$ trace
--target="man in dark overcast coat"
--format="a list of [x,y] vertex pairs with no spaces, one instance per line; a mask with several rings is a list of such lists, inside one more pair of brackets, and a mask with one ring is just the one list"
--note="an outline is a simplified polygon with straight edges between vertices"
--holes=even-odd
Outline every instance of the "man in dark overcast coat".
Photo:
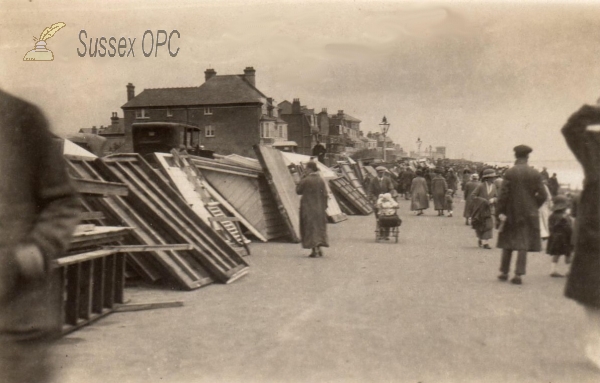
[[508,279],[512,254],[515,249],[518,253],[514,278],[510,281],[514,284],[522,284],[521,276],[526,273],[527,252],[541,252],[541,243],[539,213],[539,209],[547,197],[540,173],[528,165],[529,153],[533,150],[525,145],[520,145],[514,148],[516,160],[515,165],[505,172],[496,212],[500,228],[497,247],[502,248],[502,254],[499,279],[504,281]]

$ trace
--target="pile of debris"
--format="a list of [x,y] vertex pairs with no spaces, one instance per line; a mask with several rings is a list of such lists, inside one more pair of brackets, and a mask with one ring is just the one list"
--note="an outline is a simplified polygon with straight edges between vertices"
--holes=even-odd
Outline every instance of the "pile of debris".
[[[69,145],[67,140],[65,154],[70,174],[80,194],[83,211],[80,226],[73,240],[70,253],[56,261],[56,266],[62,268],[65,281],[65,326],[70,331],[122,307],[125,276],[134,274],[151,283],[165,281],[184,290],[192,290],[215,282],[230,283],[247,274],[249,268],[243,256],[250,255],[249,240],[300,242],[299,217],[300,198],[296,193],[296,186],[310,157],[281,151],[267,146],[254,146],[258,160],[234,155],[206,158],[189,155],[185,152],[155,153],[149,158],[154,167],[138,154],[116,154],[100,158]],[[346,220],[348,214],[370,214],[372,209],[362,185],[363,171],[358,164],[344,163],[338,165],[339,173],[318,162],[321,174],[327,182],[329,198],[327,214],[332,224]]]

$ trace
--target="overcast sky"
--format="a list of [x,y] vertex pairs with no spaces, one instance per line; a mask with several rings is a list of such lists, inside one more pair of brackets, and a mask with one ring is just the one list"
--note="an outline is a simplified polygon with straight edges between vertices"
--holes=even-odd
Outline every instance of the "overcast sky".
[[[43,108],[57,133],[64,135],[92,125],[107,125],[114,110],[122,117],[121,107],[126,101],[126,83],[134,83],[137,94],[145,88],[199,86],[204,82],[204,69],[213,68],[220,74],[241,74],[246,66],[255,67],[257,87],[278,102],[299,97],[304,106],[334,113],[340,109],[361,120],[363,132],[376,131],[384,114],[391,123],[389,135],[406,149],[415,150],[417,137],[427,146],[447,146],[449,155],[487,161],[512,159],[512,147],[523,142],[534,147],[534,159],[573,159],[559,131],[568,116],[583,103],[595,103],[600,94],[600,2],[573,3],[462,2],[433,3],[333,1],[270,2],[158,1],[8,1],[0,0],[0,88],[35,102]],[[78,57],[77,49],[84,51],[78,34],[85,29],[88,38],[117,37],[136,38],[135,57]],[[157,57],[143,57],[141,43],[144,30],[178,30],[181,37],[172,43],[181,50],[173,59],[163,47]],[[45,27],[60,21],[68,25],[46,42],[55,55],[54,62],[25,62],[21,60]]]

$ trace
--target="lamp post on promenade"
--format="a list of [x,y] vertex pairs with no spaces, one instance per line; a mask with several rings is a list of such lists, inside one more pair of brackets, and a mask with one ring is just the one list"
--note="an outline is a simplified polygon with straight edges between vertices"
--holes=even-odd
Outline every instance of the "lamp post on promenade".
[[383,153],[383,161],[386,162],[386,136],[388,132],[390,127],[390,123],[388,123],[387,118],[384,116],[381,123],[379,125],[381,128],[382,133],[383,137],[383,143],[382,147]]

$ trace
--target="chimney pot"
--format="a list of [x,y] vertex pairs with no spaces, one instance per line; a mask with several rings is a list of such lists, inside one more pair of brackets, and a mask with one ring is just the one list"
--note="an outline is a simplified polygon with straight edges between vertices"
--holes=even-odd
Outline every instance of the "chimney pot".
[[205,82],[212,78],[212,77],[216,76],[217,72],[214,69],[210,68],[204,72],[205,74]]
[[293,99],[292,108],[292,112],[293,114],[297,114],[301,113],[301,107],[299,98],[295,98]]
[[126,87],[127,89],[127,101],[129,101],[135,97],[135,87],[132,83],[128,83]]
[[251,84],[252,86],[256,86],[255,77],[255,69],[252,67],[246,67],[244,70],[244,76],[245,80]]

